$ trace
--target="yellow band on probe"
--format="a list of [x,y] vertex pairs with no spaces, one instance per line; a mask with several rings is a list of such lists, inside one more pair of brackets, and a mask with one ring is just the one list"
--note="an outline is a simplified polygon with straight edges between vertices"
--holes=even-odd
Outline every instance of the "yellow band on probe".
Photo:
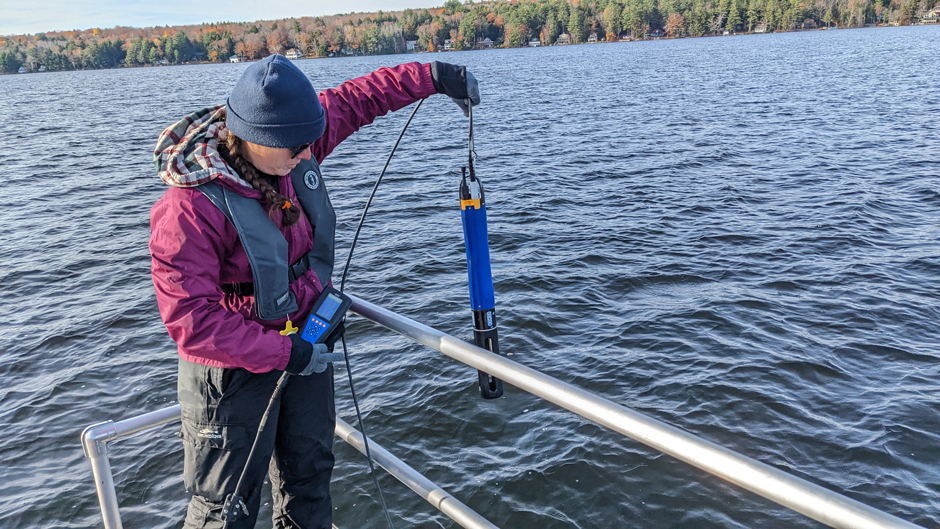
[[465,210],[468,206],[472,206],[477,210],[481,209],[481,203],[480,199],[469,199],[465,200],[461,200],[460,204],[461,206],[461,210]]

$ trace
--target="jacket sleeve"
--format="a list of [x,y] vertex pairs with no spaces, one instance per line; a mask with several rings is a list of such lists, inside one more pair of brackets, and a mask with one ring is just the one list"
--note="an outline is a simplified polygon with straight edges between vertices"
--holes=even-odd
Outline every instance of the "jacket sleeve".
[[341,142],[363,126],[372,123],[376,118],[397,110],[436,93],[431,77],[430,65],[414,62],[392,67],[384,67],[366,75],[346,81],[337,88],[324,90],[318,95],[326,114],[326,127],[323,135],[312,147],[313,155],[320,163]]
[[159,311],[169,333],[183,358],[216,367],[242,367],[257,373],[284,368],[289,360],[291,343],[288,338],[221,306],[223,294],[220,287],[220,268],[225,255],[224,232],[228,220],[199,190],[172,188],[152,209],[150,249],[152,257],[152,274]]

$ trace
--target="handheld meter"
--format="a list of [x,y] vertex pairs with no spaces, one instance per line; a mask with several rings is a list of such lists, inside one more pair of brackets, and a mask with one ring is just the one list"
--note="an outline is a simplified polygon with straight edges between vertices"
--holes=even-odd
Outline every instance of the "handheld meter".
[[301,336],[305,340],[314,344],[323,343],[342,320],[352,304],[352,299],[332,287],[325,287],[311,311],[310,316]]

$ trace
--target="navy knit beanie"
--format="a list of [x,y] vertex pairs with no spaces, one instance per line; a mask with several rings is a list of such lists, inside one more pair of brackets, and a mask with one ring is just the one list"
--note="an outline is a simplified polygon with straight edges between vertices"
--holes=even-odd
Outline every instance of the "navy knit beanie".
[[290,148],[314,142],[322,135],[325,128],[325,113],[318,99],[318,94],[307,77],[286,57],[279,55],[272,55],[249,66],[238,81],[227,101],[226,126],[238,137],[249,142],[269,147]]

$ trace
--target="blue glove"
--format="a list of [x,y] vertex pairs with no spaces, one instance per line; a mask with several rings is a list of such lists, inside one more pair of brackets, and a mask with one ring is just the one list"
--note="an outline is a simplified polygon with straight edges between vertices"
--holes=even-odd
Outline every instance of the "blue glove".
[[312,344],[303,339],[299,334],[293,334],[288,336],[292,342],[291,356],[285,371],[294,375],[307,376],[314,373],[323,373],[331,363],[345,359],[343,353],[334,353],[328,352],[328,347],[325,343]]

